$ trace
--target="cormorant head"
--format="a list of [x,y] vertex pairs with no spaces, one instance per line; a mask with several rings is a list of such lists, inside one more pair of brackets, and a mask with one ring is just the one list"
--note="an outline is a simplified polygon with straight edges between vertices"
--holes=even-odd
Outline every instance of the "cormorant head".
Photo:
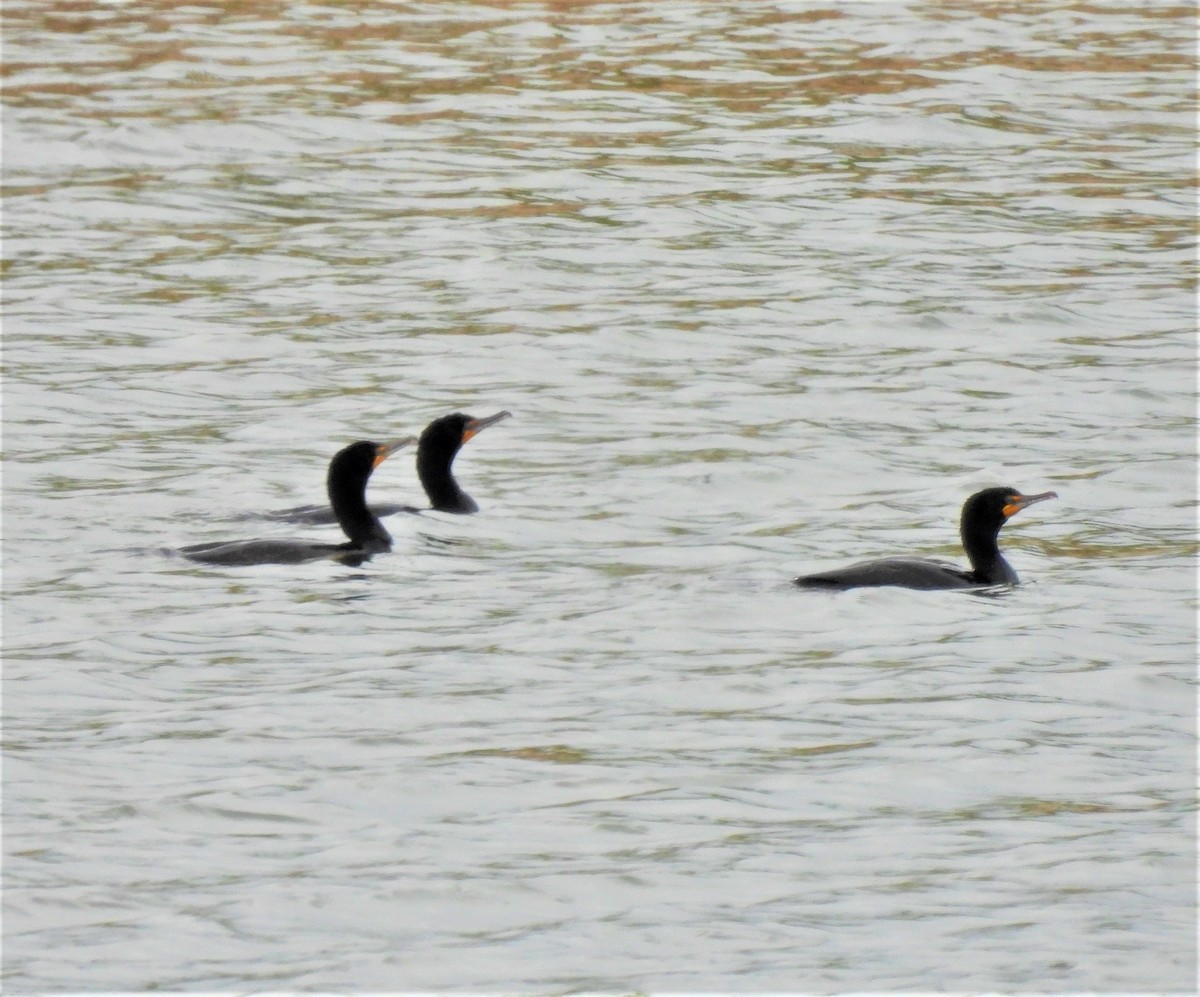
[[453,457],[461,446],[487,427],[511,416],[510,412],[503,411],[485,418],[476,418],[460,412],[441,417],[431,422],[422,433],[419,442],[419,453],[424,454],[439,453]]
[[1046,492],[1033,495],[1024,495],[1017,489],[1010,487],[993,487],[975,493],[964,503],[960,525],[964,539],[969,532],[981,532],[995,535],[1008,518],[1032,504],[1057,497],[1055,492]]
[[388,457],[397,451],[416,442],[416,438],[410,436],[383,443],[360,441],[351,444],[337,453],[331,462],[329,470],[329,480],[331,485],[335,482],[355,483],[362,482],[364,486],[372,471]]

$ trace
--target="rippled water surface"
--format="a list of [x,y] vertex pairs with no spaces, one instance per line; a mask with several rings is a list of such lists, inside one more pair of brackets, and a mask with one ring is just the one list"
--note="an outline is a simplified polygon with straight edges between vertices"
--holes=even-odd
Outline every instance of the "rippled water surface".
[[[8,992],[191,989],[1190,991],[1195,983],[1195,540],[1192,85],[1193,8],[1159,3],[401,3],[396,4],[10,2],[5,4],[4,967]],[[326,461],[345,442],[411,434],[440,413],[515,413],[468,444],[455,466],[482,514],[393,517],[394,551],[363,566],[204,568],[170,553],[189,543],[256,535],[337,538],[337,529],[256,522],[248,514],[321,499]],[[1010,522],[1003,543],[1026,584],[998,597],[889,590],[813,594],[788,584],[796,573],[903,550],[959,559],[955,521],[964,496],[990,483],[1060,494]],[[418,500],[411,457],[397,455],[372,478],[377,499]]]

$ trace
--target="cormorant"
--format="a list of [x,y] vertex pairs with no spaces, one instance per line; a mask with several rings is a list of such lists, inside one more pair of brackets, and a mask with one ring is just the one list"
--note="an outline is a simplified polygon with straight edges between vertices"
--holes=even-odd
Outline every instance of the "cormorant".
[[1000,553],[997,541],[999,530],[1012,515],[1034,503],[1058,497],[1053,491],[1027,496],[1010,487],[997,487],[983,490],[971,496],[963,505],[959,532],[970,564],[969,571],[947,562],[915,557],[893,557],[861,562],[842,568],[796,578],[793,583],[802,587],[838,590],[872,586],[895,586],[916,589],[966,589],[1018,583],[1018,576]]
[[295,539],[260,539],[199,544],[183,548],[181,554],[197,562],[221,565],[294,564],[323,559],[332,559],[351,566],[360,565],[374,554],[391,550],[391,537],[378,518],[366,505],[365,492],[372,470],[397,450],[416,442],[414,437],[407,437],[383,444],[361,441],[351,444],[336,454],[329,465],[327,487],[333,516],[350,540],[343,544],[319,543]]

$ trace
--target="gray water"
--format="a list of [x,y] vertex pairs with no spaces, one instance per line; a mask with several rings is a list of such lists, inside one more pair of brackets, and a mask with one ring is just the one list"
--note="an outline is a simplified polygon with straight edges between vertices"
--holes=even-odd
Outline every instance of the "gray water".
[[[98,990],[1189,991],[1195,987],[1195,509],[1192,8],[1159,4],[715,3],[97,4],[11,0],[5,5],[4,974],[7,993]],[[188,543],[261,535],[338,539],[336,529],[253,522],[248,513],[321,500],[327,459],[348,441],[413,434],[438,414],[514,412],[466,446],[455,468],[482,513],[390,518],[396,549],[362,566],[204,568],[170,553]],[[1001,539],[1025,585],[997,597],[897,590],[811,593],[790,586],[792,575],[897,551],[960,559],[955,522],[964,497],[992,483],[1061,495],[1014,518]],[[419,500],[411,456],[397,455],[371,481],[377,500]]]

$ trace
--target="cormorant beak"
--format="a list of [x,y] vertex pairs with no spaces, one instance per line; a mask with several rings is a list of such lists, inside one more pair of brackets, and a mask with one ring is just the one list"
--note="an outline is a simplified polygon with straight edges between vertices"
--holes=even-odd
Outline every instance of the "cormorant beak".
[[1029,496],[1018,494],[1008,496],[1007,502],[1001,511],[1006,519],[1028,506],[1041,501],[1058,498],[1057,494],[1052,491]]
[[411,436],[376,445],[376,455],[372,464],[372,469],[376,468],[388,457],[397,451],[407,446],[415,444],[417,441],[416,437]]
[[511,417],[511,413],[507,411],[502,411],[489,417],[472,419],[464,426],[462,437],[462,443],[466,443],[484,429],[504,419]]

